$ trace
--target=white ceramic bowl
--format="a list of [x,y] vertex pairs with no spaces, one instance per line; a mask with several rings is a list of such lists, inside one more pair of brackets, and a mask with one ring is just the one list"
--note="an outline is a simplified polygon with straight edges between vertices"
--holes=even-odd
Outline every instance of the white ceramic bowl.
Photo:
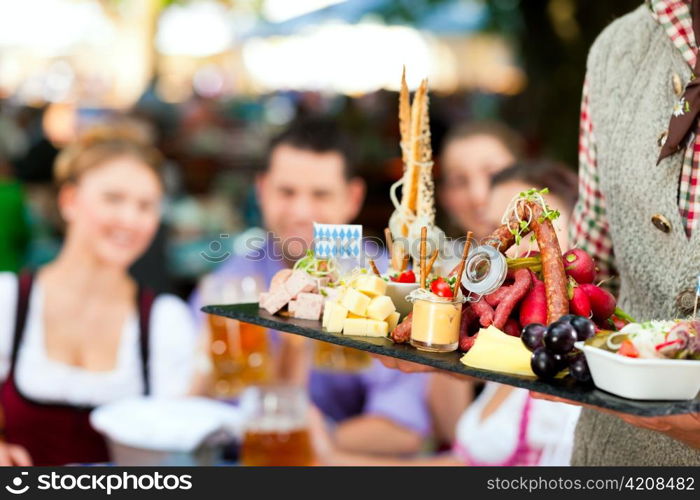
[[396,308],[400,313],[402,318],[412,311],[412,304],[406,300],[406,296],[419,287],[419,283],[404,283],[389,281],[388,280],[387,285],[386,295],[390,297]]
[[700,360],[650,359],[630,358],[595,347],[586,345],[582,342],[577,342],[575,346],[584,352],[595,386],[603,390],[625,398],[643,400],[689,400],[695,398],[700,390]]

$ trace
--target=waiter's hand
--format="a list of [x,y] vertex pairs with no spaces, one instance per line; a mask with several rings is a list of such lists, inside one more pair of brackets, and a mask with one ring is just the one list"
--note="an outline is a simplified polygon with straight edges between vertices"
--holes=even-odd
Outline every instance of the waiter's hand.
[[30,456],[25,448],[19,445],[16,445],[0,442],[0,466],[32,466],[32,461]]
[[700,449],[700,413],[685,414],[665,416],[647,417],[632,415],[577,402],[541,393],[531,392],[532,397],[539,399],[575,405],[584,407],[615,416],[634,426],[665,434],[696,449]]
[[391,357],[375,354],[371,354],[372,357],[380,361],[385,367],[399,370],[405,373],[424,373],[428,372],[446,374],[461,380],[467,381],[480,380],[475,378],[444,370],[437,369],[432,367],[412,362],[406,361]]
[[430,372],[435,372],[442,371],[431,367],[391,357],[375,354],[370,355],[378,360],[386,367],[392,369],[397,369],[403,372],[407,373]]

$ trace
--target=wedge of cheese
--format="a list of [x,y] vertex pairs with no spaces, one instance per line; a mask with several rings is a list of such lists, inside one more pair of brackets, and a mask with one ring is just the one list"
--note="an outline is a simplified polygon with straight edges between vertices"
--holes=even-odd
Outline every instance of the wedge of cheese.
[[461,358],[461,362],[470,367],[520,375],[535,376],[530,366],[531,354],[523,344],[520,338],[508,335],[491,325],[486,329],[481,329],[471,349]]

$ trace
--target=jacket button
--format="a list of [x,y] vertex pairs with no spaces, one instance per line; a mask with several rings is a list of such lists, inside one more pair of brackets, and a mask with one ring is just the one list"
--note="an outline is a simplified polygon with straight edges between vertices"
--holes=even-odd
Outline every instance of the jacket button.
[[664,216],[660,214],[656,214],[651,217],[652,222],[656,228],[665,233],[669,233],[671,230],[671,225],[669,219]]
[[663,131],[658,137],[657,140],[657,144],[659,148],[663,147],[667,137],[667,131]]
[[683,87],[682,82],[680,76],[676,73],[675,72],[672,76],[672,81],[673,89],[676,95],[679,97],[682,95],[683,91]]
[[687,289],[680,292],[677,296],[675,301],[675,305],[676,309],[681,317],[686,317],[692,315],[694,311],[696,296],[695,290],[691,289]]

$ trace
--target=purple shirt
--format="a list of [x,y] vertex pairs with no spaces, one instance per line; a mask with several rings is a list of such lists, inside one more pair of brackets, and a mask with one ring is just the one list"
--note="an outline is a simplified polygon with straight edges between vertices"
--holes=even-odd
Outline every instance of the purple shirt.
[[[312,401],[325,415],[336,422],[361,415],[373,415],[385,417],[398,424],[424,435],[430,433],[431,423],[426,397],[428,378],[428,373],[408,374],[386,368],[374,359],[372,365],[367,369],[357,373],[337,373],[312,369],[310,374],[309,389]],[[284,262],[280,259],[275,258],[271,243],[267,242],[258,250],[254,250],[245,256],[234,256],[222,263],[213,274],[217,276],[229,277],[244,276],[260,276],[267,285],[275,273],[284,268]],[[386,256],[379,252],[375,243],[367,241],[364,246],[366,253],[379,256],[375,260],[380,268],[386,267]],[[199,290],[195,290],[189,300],[195,316],[201,320],[203,315],[200,310],[202,305]]]

